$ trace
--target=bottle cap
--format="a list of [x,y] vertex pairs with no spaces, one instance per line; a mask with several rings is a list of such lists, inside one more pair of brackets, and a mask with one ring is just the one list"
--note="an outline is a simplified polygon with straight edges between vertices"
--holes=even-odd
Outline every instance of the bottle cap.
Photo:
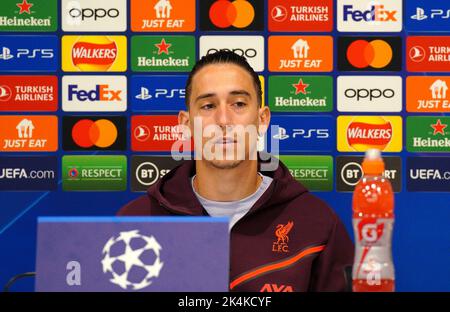
[[376,149],[370,149],[366,151],[366,152],[364,160],[362,164],[362,169],[365,175],[381,175],[383,174],[385,169],[385,165],[381,156],[381,154],[380,150]]

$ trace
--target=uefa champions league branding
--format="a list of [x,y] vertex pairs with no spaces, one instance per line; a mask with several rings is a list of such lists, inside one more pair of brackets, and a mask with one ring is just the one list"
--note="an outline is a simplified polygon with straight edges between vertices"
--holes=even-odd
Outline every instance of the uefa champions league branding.
[[103,256],[102,263],[103,272],[110,277],[110,282],[125,290],[141,290],[151,285],[155,279],[159,277],[160,273],[164,266],[160,258],[161,246],[153,236],[146,236],[139,233],[139,230],[131,230],[133,231],[120,232],[118,236],[110,238],[105,245],[102,252]]

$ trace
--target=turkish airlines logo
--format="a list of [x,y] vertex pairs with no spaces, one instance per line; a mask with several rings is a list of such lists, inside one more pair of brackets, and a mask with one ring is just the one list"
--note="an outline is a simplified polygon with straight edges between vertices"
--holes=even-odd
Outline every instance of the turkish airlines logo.
[[408,36],[407,41],[407,70],[413,72],[421,72],[425,71],[434,72],[446,72],[450,71],[450,36]]
[[277,22],[282,22],[286,20],[288,15],[287,9],[283,6],[282,5],[278,5],[272,8],[271,15],[272,19]]
[[11,90],[8,86],[4,85],[0,85],[0,101],[3,102],[10,100],[12,95],[12,91]]

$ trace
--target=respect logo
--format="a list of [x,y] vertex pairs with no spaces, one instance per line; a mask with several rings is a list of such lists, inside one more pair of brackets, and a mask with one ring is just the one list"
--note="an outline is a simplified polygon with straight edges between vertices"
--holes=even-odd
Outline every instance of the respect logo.
[[112,72],[122,72],[126,70],[127,66],[127,45],[125,36],[63,36],[62,41],[62,52],[63,56],[62,65],[62,70],[69,72],[77,71]]

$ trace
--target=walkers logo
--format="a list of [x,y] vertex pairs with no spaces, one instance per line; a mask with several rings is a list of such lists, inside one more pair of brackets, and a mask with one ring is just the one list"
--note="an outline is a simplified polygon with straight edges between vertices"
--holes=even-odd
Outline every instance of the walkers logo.
[[127,28],[127,0],[121,0],[95,1],[87,0],[62,0],[61,6],[62,14],[62,29],[66,32],[98,32],[111,31],[124,32]]
[[8,76],[2,75],[0,78],[0,111],[56,111],[58,106],[58,81],[56,76]]
[[256,0],[202,0],[200,8],[200,29],[204,31],[218,30],[223,31],[239,31],[243,30],[248,31],[264,31],[264,1]]
[[400,112],[402,109],[402,78],[399,76],[339,76],[337,80],[337,107],[339,112]]
[[131,190],[134,192],[145,192],[149,187],[157,182],[166,174],[171,170],[182,163],[175,160],[170,156],[133,156],[131,163],[131,173],[130,178],[131,182]]
[[75,150],[126,150],[126,117],[120,116],[63,116],[63,149],[68,151]]
[[0,36],[0,71],[26,71],[55,72],[58,68],[58,38],[55,36],[27,36],[9,35],[7,36]]
[[401,37],[338,37],[338,69],[341,71],[401,71],[402,61],[400,50],[402,52],[402,44]]
[[337,120],[338,133],[337,138],[337,149],[341,152],[364,152],[369,149],[376,148],[385,152],[400,152],[402,149],[402,118],[398,116],[339,116]]
[[335,142],[335,122],[333,117],[329,116],[299,115],[273,115],[271,119],[271,125],[268,132],[267,137],[270,144],[270,152],[277,152],[277,147],[281,153],[288,152],[330,151],[334,150]]
[[332,77],[324,76],[269,76],[269,105],[272,111],[277,112],[331,112],[333,108],[333,81]]
[[333,191],[333,158],[330,156],[286,156],[282,155],[279,157],[289,170],[292,176],[312,191]]
[[57,0],[2,0],[0,4],[0,31],[24,31],[29,32],[33,31],[46,32],[57,31]]
[[0,157],[0,190],[5,191],[49,191],[57,189],[57,157],[26,157],[21,156],[17,157]]
[[125,76],[64,76],[62,80],[62,107],[64,111],[73,111],[80,112],[84,111],[103,112],[119,111],[120,112],[126,111],[127,103],[127,80]]
[[272,248],[272,252],[277,252],[288,253],[289,251],[288,247],[289,239],[289,234],[293,228],[294,226],[294,221],[290,221],[286,224],[280,224],[276,226],[275,235],[277,240],[273,242]]
[[417,32],[428,32],[437,31],[441,32],[450,30],[450,4],[446,1],[437,1],[409,0],[406,3],[405,16],[406,14],[406,26],[408,31]]
[[[364,157],[354,156],[338,156],[336,159],[336,187],[338,192],[353,192],[355,187],[364,174],[361,165]],[[402,172],[401,157],[393,156],[384,156],[383,159],[385,163],[385,170],[383,174],[391,183],[394,192],[401,192]]]
[[132,110],[138,112],[177,112],[185,109],[185,87],[187,79],[187,76],[183,75],[173,75],[169,76],[165,75],[158,76],[133,76],[131,79],[131,89],[132,95],[131,100],[132,106]]
[[134,36],[131,38],[132,48],[132,52],[131,62],[133,71],[138,71],[153,72],[157,71],[168,72],[189,72],[195,62],[195,40],[193,36]]
[[402,13],[403,9],[401,0],[338,0],[337,5],[337,27],[339,32],[400,32],[402,29]]
[[410,192],[450,192],[450,157],[407,157],[407,190]]
[[131,27],[134,32],[147,32],[151,31],[160,32],[166,31],[171,32],[175,32],[179,31],[184,32],[190,32],[195,31],[196,11],[196,0],[131,0]]
[[126,156],[102,156],[96,155],[95,157],[89,156],[62,156],[62,183],[64,191],[125,191],[127,187],[127,160]]
[[407,117],[407,150],[411,152],[450,152],[450,117],[439,116],[425,117],[409,116],[411,117]]
[[407,92],[406,105],[408,112],[438,112],[443,113],[450,112],[450,92],[448,89],[450,85],[450,77],[444,76],[411,76],[406,78],[406,88]]
[[35,151],[44,152],[53,152],[57,150],[58,146],[58,121],[56,116],[39,116],[17,115],[11,116],[0,116],[0,152],[31,152]]
[[264,37],[260,36],[200,36],[200,45],[199,49],[200,53],[200,58],[208,54],[214,53],[220,50],[228,50],[245,57],[251,66],[256,72],[260,72],[264,70]]
[[331,32],[333,28],[333,0],[311,0],[307,2],[301,3],[295,0],[269,0],[268,5],[268,11],[269,19],[268,23],[269,31],[298,32],[309,32],[313,31],[318,32]]
[[446,72],[450,71],[450,36],[407,36],[407,46],[406,50],[407,56],[407,70],[411,72]]
[[63,36],[62,41],[62,54],[63,52],[62,67],[63,71],[70,72],[77,72],[81,71],[86,72],[121,72],[126,71],[127,65],[127,40],[125,36]]
[[275,72],[329,72],[333,70],[333,38],[330,36],[270,36],[268,42],[269,53],[268,58],[269,70]]
[[181,141],[183,139],[182,132],[182,128],[178,124],[178,119],[176,115],[161,115],[157,116],[132,116],[131,123],[131,134],[132,138],[131,147],[132,151],[147,151],[170,152],[173,144],[177,141]]

